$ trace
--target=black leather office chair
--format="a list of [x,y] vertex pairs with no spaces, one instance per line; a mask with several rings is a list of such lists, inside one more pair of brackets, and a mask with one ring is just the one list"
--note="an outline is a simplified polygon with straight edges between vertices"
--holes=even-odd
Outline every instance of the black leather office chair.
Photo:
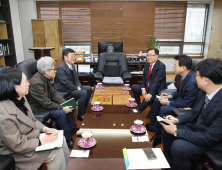
[[13,157],[12,156],[4,155],[0,155],[0,170],[15,170],[15,161]]
[[[166,83],[168,85],[172,83],[174,83],[174,84],[176,88],[179,84],[181,80],[181,76],[180,75],[176,75],[174,80],[167,80]],[[192,64],[191,69],[193,72],[197,72],[197,65],[199,62],[199,60],[196,60],[192,59]],[[168,94],[171,94],[177,90],[175,89],[163,89],[159,91],[158,92],[159,95],[164,92]]]
[[[106,52],[104,53],[100,53],[99,58],[98,64],[97,67],[97,71],[94,76],[95,80],[100,80],[98,81],[102,82],[104,76],[111,74],[107,72],[110,72],[105,69],[108,67],[117,66],[117,68],[112,70],[112,71],[116,71],[116,69],[119,69],[119,75],[123,80],[124,83],[129,82],[131,79],[131,75],[128,68],[128,62],[127,64],[126,54],[121,52],[116,52],[110,53]],[[107,77],[111,77],[113,76],[109,76]],[[119,66],[121,67],[118,67]]]
[[[31,60],[26,60],[17,64],[16,67],[22,70],[22,71],[26,76],[28,80],[30,80],[34,74],[38,72],[37,67],[37,60],[33,59],[29,59]],[[50,112],[48,111],[33,111],[33,113],[36,119],[42,123],[46,126],[48,126],[47,120],[49,120],[50,116]],[[70,95],[68,90],[60,91],[62,90],[56,90],[58,94],[64,98],[65,98]],[[51,126],[54,128],[58,129],[57,123],[54,121],[53,120]]]

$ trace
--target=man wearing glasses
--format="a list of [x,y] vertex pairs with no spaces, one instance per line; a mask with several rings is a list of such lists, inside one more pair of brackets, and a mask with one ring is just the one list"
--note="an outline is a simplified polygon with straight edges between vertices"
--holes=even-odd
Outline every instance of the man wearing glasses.
[[[158,90],[165,89],[166,87],[166,69],[165,64],[158,60],[159,50],[154,48],[151,48],[147,50],[147,62],[149,62],[144,65],[144,71],[142,79],[141,85],[132,85],[132,91],[139,108],[140,112],[141,112],[146,109],[148,105],[150,105],[155,98]],[[140,97],[141,93],[144,98],[144,99],[141,104],[140,99]]]
[[57,68],[57,73],[54,81],[54,85],[55,89],[59,89],[63,90],[64,89],[68,89],[70,92],[70,96],[78,100],[78,114],[77,119],[81,121],[83,120],[85,111],[86,111],[92,92],[92,87],[88,85],[81,85],[77,74],[75,68],[74,64],[75,62],[75,51],[69,48],[65,48],[62,53],[64,60]]
[[159,144],[161,143],[161,127],[162,127],[156,119],[156,116],[159,115],[160,117],[164,117],[171,114],[172,110],[176,108],[191,107],[193,106],[196,100],[197,96],[199,90],[197,86],[196,79],[194,75],[194,73],[191,69],[192,64],[192,60],[189,56],[183,55],[178,55],[174,57],[175,61],[174,66],[174,71],[176,75],[180,75],[181,79],[181,80],[177,87],[177,90],[170,95],[166,93],[162,93],[161,95],[161,99],[155,99],[149,112],[146,117],[150,119],[149,123],[145,125],[147,130],[152,132],[155,131],[156,133],[151,139],[152,146],[155,147]]
[[191,170],[191,160],[202,161],[205,150],[217,150],[222,151],[222,61],[217,59],[209,58],[199,62],[197,66],[197,70],[196,79],[198,86],[201,90],[200,90],[196,101],[192,111],[186,113],[175,118],[171,115],[167,116],[165,120],[169,123],[169,125],[165,125],[161,123],[162,127],[161,132],[163,139],[164,148],[163,149],[164,154],[168,162],[171,166],[173,170]]
[[71,135],[75,134],[78,129],[77,128],[73,112],[72,113],[73,108],[69,107],[70,106],[62,107],[60,104],[66,101],[55,91],[50,82],[50,80],[55,78],[56,73],[55,64],[56,64],[54,60],[50,57],[41,57],[37,62],[37,67],[38,71],[29,81],[30,84],[29,89],[29,94],[27,95],[27,99],[33,111],[50,111],[51,115],[51,119],[55,119],[58,124],[60,130],[64,130],[64,135],[66,138],[67,144],[70,149],[72,149],[74,145],[74,142]]

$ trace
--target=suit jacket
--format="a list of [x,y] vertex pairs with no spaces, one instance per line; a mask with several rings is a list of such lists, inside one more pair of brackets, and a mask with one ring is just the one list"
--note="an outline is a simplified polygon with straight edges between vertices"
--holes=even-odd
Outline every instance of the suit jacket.
[[179,90],[180,82],[177,87],[177,91],[171,94],[173,96],[173,100],[170,100],[170,105],[172,105],[178,108],[183,107],[193,107],[194,103],[195,104],[199,90],[199,89],[196,82],[196,78],[193,71],[191,70],[190,70],[185,79],[183,83],[180,92]]
[[[166,89],[166,69],[165,64],[158,60],[157,60],[153,68],[152,69],[149,79],[149,86],[148,93],[150,93],[152,95],[156,95],[158,90],[165,89]],[[147,63],[144,66],[144,71],[141,84],[141,88],[146,88],[146,85],[149,71],[150,65],[151,64]]]
[[[178,117],[179,119],[180,124],[186,124],[185,126],[183,125],[178,125],[178,135],[177,133],[178,138],[181,138],[191,142],[199,146],[206,147],[210,149],[217,150],[222,150],[222,89],[220,89],[211,100],[204,110],[202,112],[202,109],[205,103],[205,98],[206,94],[204,91],[200,90],[197,100],[192,110],[192,111]],[[186,129],[190,129],[191,130],[186,130]]]
[[27,99],[29,102],[33,111],[42,111],[51,110],[62,109],[62,106],[59,105],[65,101],[56,91],[55,91],[50,82],[48,82],[49,88],[50,89],[48,92],[47,87],[44,81],[43,75],[38,72],[29,80],[30,85],[29,88],[29,94],[27,95]]
[[69,89],[70,91],[77,90],[79,85],[81,88],[81,84],[80,82],[77,74],[75,68],[74,64],[72,65],[73,69],[74,77],[75,86],[73,83],[73,79],[71,74],[70,69],[65,61],[64,61],[57,67],[57,71],[56,76],[54,80],[54,85],[55,89]]
[[27,116],[10,100],[0,101],[0,155],[10,155],[14,157],[16,164],[16,168],[24,170],[34,170],[38,169],[51,152],[52,151],[35,152],[35,148],[39,145],[39,134],[43,129],[44,125],[35,119],[31,109],[26,99],[25,100],[24,106],[28,109]]

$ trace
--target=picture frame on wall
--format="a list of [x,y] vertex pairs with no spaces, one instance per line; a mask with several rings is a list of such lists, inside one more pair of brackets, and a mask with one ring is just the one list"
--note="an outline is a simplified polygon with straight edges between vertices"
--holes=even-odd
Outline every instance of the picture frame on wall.
[[3,56],[3,47],[1,43],[0,46],[0,56]]

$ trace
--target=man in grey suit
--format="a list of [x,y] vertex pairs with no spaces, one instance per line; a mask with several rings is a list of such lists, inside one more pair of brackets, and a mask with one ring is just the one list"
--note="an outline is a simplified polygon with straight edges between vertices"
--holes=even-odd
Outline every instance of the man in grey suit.
[[65,48],[62,53],[64,60],[57,68],[57,72],[56,76],[54,80],[54,88],[57,89],[69,89],[71,97],[75,98],[75,100],[78,100],[78,114],[77,119],[81,121],[83,120],[85,112],[91,96],[92,92],[92,87],[90,86],[82,86],[80,82],[74,66],[75,60],[75,51],[69,48]]

